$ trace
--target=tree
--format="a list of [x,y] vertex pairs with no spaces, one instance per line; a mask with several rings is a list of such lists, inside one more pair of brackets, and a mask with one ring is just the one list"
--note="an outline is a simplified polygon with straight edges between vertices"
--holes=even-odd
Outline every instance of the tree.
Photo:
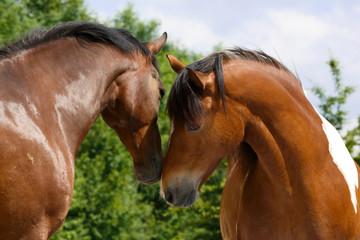
[[344,122],[347,112],[343,110],[343,107],[346,102],[348,98],[355,90],[355,88],[350,86],[344,86],[342,82],[341,71],[339,65],[339,61],[333,57],[330,57],[330,59],[327,63],[330,67],[335,87],[335,95],[327,95],[325,89],[319,86],[315,87],[311,89],[314,94],[319,98],[320,102],[320,110],[322,114],[337,130],[342,130]]
[[27,32],[29,28],[31,28],[37,21],[32,20],[27,17],[27,12],[22,3],[17,1],[11,0],[2,0],[0,3],[0,47],[10,42],[15,40],[19,32]]
[[[358,118],[357,126],[352,129],[348,131],[344,138],[346,146],[356,162],[360,165],[360,148],[359,150],[360,144],[360,115]],[[357,146],[357,150],[356,148]]]
[[[331,123],[335,126],[337,130],[342,130],[344,123],[346,120],[347,112],[343,109],[345,104],[349,97],[355,90],[355,88],[351,86],[344,86],[343,81],[341,75],[340,62],[334,57],[330,56],[330,60],[326,63],[329,65],[332,75],[335,88],[335,95],[327,95],[325,89],[319,86],[314,87],[310,90],[321,100],[319,105],[321,114]],[[353,129],[348,131],[344,137],[345,144],[349,151],[353,156],[354,160],[360,165],[360,153],[355,151],[356,146],[360,147],[360,116],[358,119],[358,125]]]
[[84,0],[16,0],[18,1],[10,0],[0,0],[0,47],[18,38],[19,33],[25,35],[30,31],[36,28],[43,27],[50,27],[60,22],[73,21],[94,20],[84,4]]
[[21,0],[22,3],[27,11],[26,10],[26,15],[29,19],[33,19],[37,21],[37,26],[44,27],[49,27],[54,25],[60,22],[72,21],[91,20],[92,18],[89,13],[84,4],[84,0]]

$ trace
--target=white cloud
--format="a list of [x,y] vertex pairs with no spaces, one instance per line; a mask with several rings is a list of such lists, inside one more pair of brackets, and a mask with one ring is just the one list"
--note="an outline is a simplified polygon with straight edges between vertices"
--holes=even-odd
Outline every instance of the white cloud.
[[273,30],[274,30],[281,35],[278,38],[280,37],[285,40],[294,41],[299,47],[304,48],[310,46],[317,41],[322,39],[327,36],[331,28],[329,25],[314,16],[304,14],[291,9],[288,10],[269,10],[268,14],[270,22],[273,26]]
[[317,37],[322,35],[327,32],[328,26],[319,19],[311,15],[307,15],[303,13],[297,11],[293,9],[288,9],[284,10],[268,10],[268,14],[270,18],[278,28],[280,30],[287,33],[294,34],[304,34],[308,37]]
[[309,56],[314,61],[314,48],[328,36],[332,28],[325,22],[313,16],[303,14],[292,9],[282,10],[272,10],[267,10],[265,15],[262,18],[250,19],[243,23],[242,31],[241,33],[246,39],[245,43],[258,46],[266,51],[276,52],[286,63],[291,63],[291,61],[296,59],[296,65],[309,62]]
[[165,11],[152,7],[148,7],[142,11],[142,19],[158,19],[161,23],[160,31],[166,31],[168,34],[168,40],[178,42],[180,45],[195,51],[200,52],[207,53],[211,50],[213,46],[221,41],[221,37],[217,36],[213,31],[210,26],[200,19],[195,19],[197,17],[189,18],[181,14],[177,15],[172,15]]
[[181,43],[187,45],[185,46],[196,51],[205,52],[210,51],[215,44],[221,41],[221,39],[219,36],[215,35],[211,28],[204,24],[199,21],[185,20],[179,18],[173,17],[162,23],[162,28],[163,28],[174,36],[172,37]]

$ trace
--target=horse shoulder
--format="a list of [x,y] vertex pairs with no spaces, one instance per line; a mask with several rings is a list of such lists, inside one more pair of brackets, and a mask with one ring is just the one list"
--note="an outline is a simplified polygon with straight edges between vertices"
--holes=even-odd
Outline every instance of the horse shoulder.
[[[18,239],[22,238],[37,239],[46,239],[58,229],[64,221],[70,205],[73,188],[73,171],[71,166],[66,167],[62,166],[63,159],[49,144],[44,149],[42,144],[47,142],[40,142],[41,138],[27,138],[21,137],[15,132],[0,126],[1,130],[5,133],[7,139],[3,139],[0,143],[0,220],[0,239]],[[2,222],[1,219],[8,219]],[[53,150],[53,155],[49,150]]]

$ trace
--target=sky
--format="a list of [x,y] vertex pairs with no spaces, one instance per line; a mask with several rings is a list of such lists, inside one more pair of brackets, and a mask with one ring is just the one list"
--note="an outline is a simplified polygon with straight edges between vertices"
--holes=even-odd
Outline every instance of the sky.
[[[354,125],[360,112],[360,0],[308,0],[296,1],[274,0],[254,0],[250,1],[236,0],[223,0],[219,1],[201,0],[133,0],[134,10],[139,13],[140,19],[144,21],[156,19],[160,22],[160,34],[165,31],[168,33],[168,40],[194,51],[206,55],[212,52],[214,46],[220,43],[224,49],[239,46],[251,49],[260,49],[278,59],[299,76],[305,89],[309,89],[315,85],[323,86],[330,94],[333,90],[332,78],[329,67],[326,63],[332,55],[339,60],[344,84],[356,87],[356,92],[348,98],[348,102],[345,107],[349,114],[348,126]],[[117,11],[122,11],[129,1],[115,0],[87,0],[88,7],[97,14],[102,20],[111,19]],[[309,100],[316,106],[319,101],[308,91]]]

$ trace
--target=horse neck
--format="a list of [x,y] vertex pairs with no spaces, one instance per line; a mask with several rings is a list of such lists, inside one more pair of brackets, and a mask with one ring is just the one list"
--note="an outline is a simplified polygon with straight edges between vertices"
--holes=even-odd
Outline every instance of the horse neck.
[[241,117],[245,119],[245,133],[243,141],[249,144],[257,155],[262,170],[268,175],[274,186],[289,195],[293,194],[290,182],[293,178],[299,178],[298,174],[304,169],[310,168],[317,169],[321,169],[326,162],[318,160],[328,151],[327,144],[324,134],[321,130],[321,120],[314,109],[306,98],[300,83],[288,73],[263,64],[244,61],[233,63],[224,66],[226,92],[229,98],[246,110]]
[[[23,101],[35,108],[37,113],[47,114],[43,126],[49,129],[49,138],[62,139],[63,145],[62,150],[66,152],[66,156],[70,158],[74,158],[82,141],[107,102],[110,93],[114,85],[113,80],[128,68],[129,62],[127,57],[119,57],[118,51],[97,44],[85,47],[81,47],[76,39],[65,39],[46,44],[24,53],[22,59],[26,66],[33,66],[33,68],[19,69],[23,77],[19,85],[25,85],[31,83]],[[36,58],[36,65],[33,63]]]

